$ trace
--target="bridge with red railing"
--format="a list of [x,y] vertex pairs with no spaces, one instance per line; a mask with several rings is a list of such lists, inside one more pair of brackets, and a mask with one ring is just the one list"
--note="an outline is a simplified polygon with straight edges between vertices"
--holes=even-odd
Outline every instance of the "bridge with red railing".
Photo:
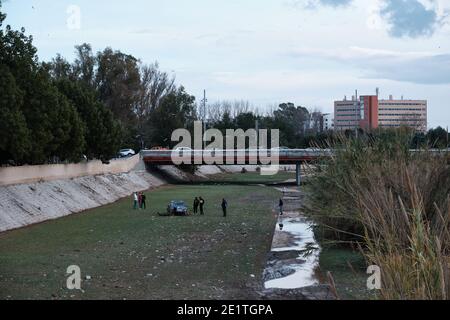
[[300,184],[300,174],[301,164],[316,161],[322,158],[332,156],[332,151],[328,149],[269,149],[247,150],[221,150],[217,149],[211,150],[194,150],[187,148],[181,148],[173,150],[145,150],[141,151],[141,156],[146,164],[153,165],[170,165],[179,164],[176,160],[183,160],[184,164],[207,165],[217,164],[223,165],[296,165],[296,169],[297,184]]

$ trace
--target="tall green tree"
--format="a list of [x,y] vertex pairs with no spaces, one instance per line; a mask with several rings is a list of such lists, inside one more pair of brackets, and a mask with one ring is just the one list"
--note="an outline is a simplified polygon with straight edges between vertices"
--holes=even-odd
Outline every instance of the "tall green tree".
[[36,164],[44,163],[51,159],[76,161],[80,159],[84,148],[84,139],[83,126],[74,106],[70,103],[64,95],[60,93],[52,83],[49,75],[45,70],[41,69],[34,75],[25,91],[25,101],[27,101],[23,108],[28,127],[32,133],[32,146],[29,156],[31,163]]
[[30,134],[27,126],[26,121],[21,109],[23,105],[23,92],[18,88],[12,75],[8,67],[4,65],[0,65],[0,162],[4,163],[10,160],[15,160],[16,164],[22,163],[30,149]]
[[75,82],[67,79],[56,80],[56,85],[61,93],[63,93],[75,107],[83,122],[84,130],[84,137],[86,144],[84,154],[90,159],[108,159],[114,156],[121,145],[121,139],[122,133],[120,125],[114,118],[111,111],[106,108],[97,98],[94,90],[88,87],[82,82]]
[[[14,160],[34,164],[44,163],[52,159],[75,161],[80,158],[84,146],[83,127],[80,119],[75,109],[66,98],[52,84],[50,76],[46,67],[40,65],[36,54],[37,50],[33,45],[31,36],[26,36],[23,28],[19,31],[14,30],[8,25],[3,30],[3,22],[6,16],[1,13],[0,18],[0,63],[2,74],[1,82],[5,84],[5,90],[1,91],[2,108],[5,112],[1,120],[8,123],[8,131],[14,131],[15,135],[4,135],[2,144],[10,149],[9,154]],[[23,144],[12,148],[17,143]],[[24,125],[24,119],[26,124],[27,131]]]
[[93,53],[91,45],[86,43],[80,44],[82,45],[75,46],[76,52],[76,58],[73,65],[73,70],[74,76],[84,84],[90,88],[94,88],[95,84],[95,72],[97,63],[96,58]]
[[447,131],[441,127],[436,127],[438,128],[431,129],[428,131],[427,136],[426,135],[430,147],[433,148],[439,148],[441,149],[449,147],[447,144],[448,144]]
[[159,106],[152,113],[149,120],[147,135],[147,139],[155,146],[172,147],[178,143],[171,141],[171,137],[174,130],[179,129],[192,129],[196,118],[195,97],[188,94],[182,86],[175,91],[169,94],[164,98]]
[[104,51],[97,54],[97,61],[98,65],[96,77],[96,85],[100,99],[124,125],[133,124],[136,122],[136,111],[140,95],[141,84],[139,71],[138,60],[132,56],[123,53],[119,51],[114,51],[110,48],[106,48]]

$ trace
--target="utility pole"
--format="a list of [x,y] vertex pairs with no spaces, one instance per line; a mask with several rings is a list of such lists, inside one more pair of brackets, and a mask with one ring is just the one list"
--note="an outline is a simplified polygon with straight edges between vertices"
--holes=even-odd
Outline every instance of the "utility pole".
[[256,136],[256,140],[257,138],[256,143],[257,144],[256,148],[259,149],[259,120],[257,120],[259,119],[255,120],[255,124]]
[[203,150],[205,150],[206,143],[204,137],[206,130],[206,105],[207,101],[206,96],[206,90],[204,90],[204,94],[202,102],[203,104],[203,120],[202,118],[203,125],[202,140],[203,146]]
[[446,141],[447,145],[446,146],[447,154],[448,154],[450,150],[449,137],[449,128],[447,125],[447,137]]
[[359,124],[360,108],[358,108],[359,104],[358,99],[358,90],[355,90],[355,99],[354,103],[355,109],[355,122],[356,120],[355,127],[355,135],[356,139],[358,139],[359,131]]

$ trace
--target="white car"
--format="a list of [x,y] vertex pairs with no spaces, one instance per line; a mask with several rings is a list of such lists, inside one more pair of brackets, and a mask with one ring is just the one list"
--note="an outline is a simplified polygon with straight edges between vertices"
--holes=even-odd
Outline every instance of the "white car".
[[134,150],[132,149],[123,149],[119,151],[119,156],[122,157],[127,157],[132,156],[136,154]]

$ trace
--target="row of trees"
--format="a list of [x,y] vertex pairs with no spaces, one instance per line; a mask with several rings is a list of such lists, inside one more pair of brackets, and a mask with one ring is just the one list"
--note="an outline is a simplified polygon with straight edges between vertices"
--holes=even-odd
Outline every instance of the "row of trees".
[[160,71],[157,63],[145,65],[132,56],[109,48],[95,54],[89,44],[76,45],[76,59],[71,63],[58,54],[50,63],[39,62],[32,36],[27,36],[24,29],[14,31],[9,25],[3,26],[6,16],[0,11],[0,163],[21,164],[40,164],[58,161],[77,162],[85,156],[90,159],[96,158],[106,161],[115,155],[121,147],[133,147],[138,149],[144,144],[166,145],[170,127],[183,127],[196,118],[195,98],[186,93],[183,87],[176,87],[174,77]]
[[273,108],[264,114],[259,109],[252,106],[247,102],[241,101],[230,102],[226,101],[222,102],[218,102],[207,107],[206,113],[208,117],[208,127],[219,129],[225,134],[225,129],[239,129],[248,130],[257,126],[261,129],[280,129],[280,145],[292,148],[309,147],[310,138],[319,135],[322,131],[322,116],[320,112],[308,110],[307,108],[300,106],[296,106],[292,103],[286,103],[280,104],[277,108]]
[[[206,106],[206,110],[195,102],[195,98],[186,92],[184,88],[176,85],[174,76],[160,70],[157,62],[147,66],[131,55],[108,48],[95,54],[89,44],[83,44],[75,47],[75,59],[71,63],[59,54],[49,62],[39,62],[32,37],[25,34],[25,30],[12,30],[10,26],[2,27],[6,16],[0,12],[0,164],[38,164],[59,161],[76,162],[83,158],[107,160],[114,156],[121,147],[141,148],[155,146],[172,147],[177,143],[170,141],[173,130],[181,128],[192,129],[194,120],[207,119],[208,127],[222,130],[255,128],[257,123],[260,129],[280,129],[280,145],[292,148],[304,148],[333,139],[333,134],[322,132],[322,113],[289,103],[284,103],[264,113],[244,101],[226,102],[217,102]],[[413,146],[428,144],[432,147],[443,147],[447,144],[446,131],[439,127],[426,134],[416,134],[411,142]]]
[[58,161],[79,161],[84,153],[91,158],[108,159],[115,153],[120,145],[121,133],[121,125],[114,117],[112,112],[98,99],[96,92],[79,81],[72,81],[62,77],[55,77],[47,64],[39,63],[32,37],[25,35],[25,30],[13,30],[9,25],[3,28],[3,24],[6,14],[0,13],[0,147],[0,163],[11,162],[15,164],[37,164]]
[[72,64],[59,55],[50,62],[43,64],[56,83],[76,83],[81,87],[94,93],[97,100],[111,112],[122,128],[121,140],[123,146],[132,147],[138,150],[145,145],[166,145],[167,141],[171,135],[167,135],[170,128],[182,128],[196,119],[195,98],[185,92],[185,88],[175,86],[175,78],[167,73],[160,71],[158,63],[147,65],[142,63],[131,55],[107,48],[97,54],[93,53],[91,45],[87,44],[76,46],[76,58]]

